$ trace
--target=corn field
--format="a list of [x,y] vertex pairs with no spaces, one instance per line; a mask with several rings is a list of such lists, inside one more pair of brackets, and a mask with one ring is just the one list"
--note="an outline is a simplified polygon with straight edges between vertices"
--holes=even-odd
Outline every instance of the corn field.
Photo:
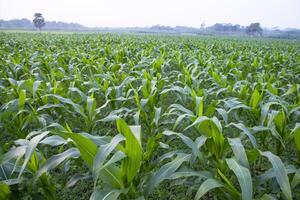
[[1,32],[0,40],[0,199],[54,199],[129,200],[158,199],[251,200],[300,199],[300,42],[289,40],[145,35],[87,34],[29,33],[9,33]]

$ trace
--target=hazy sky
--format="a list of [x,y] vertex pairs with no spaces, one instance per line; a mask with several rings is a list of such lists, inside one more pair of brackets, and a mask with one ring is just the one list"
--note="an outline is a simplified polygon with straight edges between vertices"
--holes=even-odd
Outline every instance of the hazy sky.
[[223,23],[234,23],[246,25],[252,22],[261,22],[262,26],[271,27],[278,26],[282,28],[289,27],[300,28],[300,0],[0,0],[0,19],[27,18],[32,19],[35,12],[41,12],[47,20],[63,21],[68,22],[76,22],[88,26],[107,26],[114,27],[137,26],[150,26],[156,24],[167,25],[171,26],[182,25],[199,27],[203,21],[207,25],[211,25],[218,22]]

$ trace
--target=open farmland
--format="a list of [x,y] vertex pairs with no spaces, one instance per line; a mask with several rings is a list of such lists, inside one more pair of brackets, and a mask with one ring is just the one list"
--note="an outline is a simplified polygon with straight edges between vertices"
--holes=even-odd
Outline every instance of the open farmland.
[[262,39],[162,36],[146,35],[5,33],[1,32],[0,39],[0,199],[125,199],[229,199],[262,199],[300,199],[300,41]]

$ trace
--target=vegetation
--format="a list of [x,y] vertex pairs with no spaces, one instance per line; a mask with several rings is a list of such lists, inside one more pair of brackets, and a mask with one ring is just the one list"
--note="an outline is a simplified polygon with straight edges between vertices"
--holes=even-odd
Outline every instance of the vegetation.
[[263,32],[263,30],[260,25],[260,23],[251,23],[246,29],[247,34],[254,36],[254,35],[259,34],[261,36]]
[[[201,23],[200,27],[177,26],[175,27],[159,25],[154,25],[150,27],[91,27],[87,27],[77,23],[69,23],[58,21],[45,21],[45,25],[42,30],[53,31],[61,31],[96,32],[94,31],[105,33],[146,33],[155,34],[153,33],[169,34],[210,35],[220,35],[245,36],[266,37],[271,38],[300,39],[300,30],[295,28],[295,29],[290,28],[282,29],[281,30],[277,27],[269,28],[263,28],[257,23],[252,23],[248,26],[243,26],[238,24],[224,23],[217,23],[211,26],[207,26],[203,23]],[[35,26],[33,22],[28,19],[24,18],[24,19],[0,20],[0,30],[34,30]]]
[[0,33],[0,142],[1,146],[0,165],[0,199],[189,199],[239,199],[248,200],[285,199],[300,199],[300,42],[284,40],[230,39],[189,37],[88,34]]
[[[24,19],[2,20],[0,18],[0,29],[26,30],[33,30],[37,27],[35,27],[33,22],[28,19],[24,18]],[[77,31],[83,30],[87,31],[89,29],[77,23],[69,23],[58,21],[45,21],[45,25],[43,28],[43,30],[61,30],[68,31],[73,30],[79,30]]]
[[34,16],[33,22],[34,26],[40,30],[41,32],[42,27],[46,26],[45,25],[45,20],[41,13],[35,13]]

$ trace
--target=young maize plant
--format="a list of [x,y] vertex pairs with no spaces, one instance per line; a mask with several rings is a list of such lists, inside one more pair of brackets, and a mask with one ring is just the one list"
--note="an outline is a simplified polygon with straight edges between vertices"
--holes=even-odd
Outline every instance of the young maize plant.
[[13,33],[0,32],[0,199],[46,199],[50,200],[67,199],[116,200],[170,199],[239,200],[300,199],[300,42],[292,40],[197,37],[192,36],[92,34]]

